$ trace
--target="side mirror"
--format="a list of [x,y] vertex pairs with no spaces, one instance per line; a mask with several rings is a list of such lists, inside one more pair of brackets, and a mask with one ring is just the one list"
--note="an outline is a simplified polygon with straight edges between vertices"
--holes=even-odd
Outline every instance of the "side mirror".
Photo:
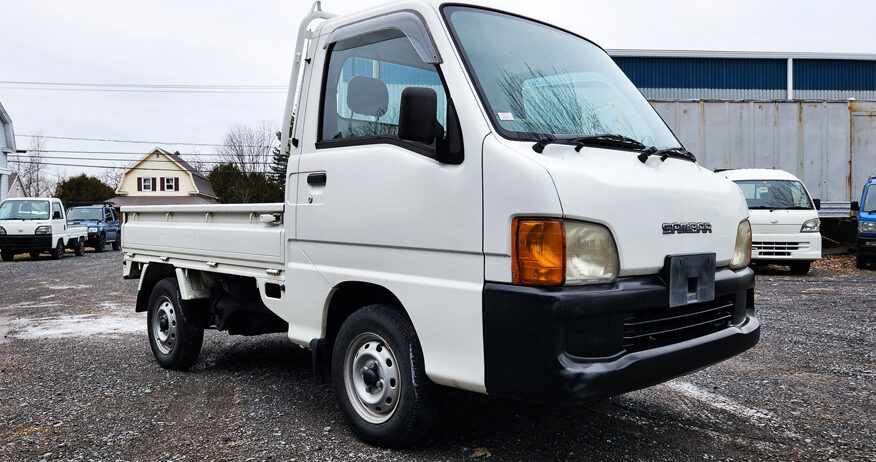
[[850,205],[851,211],[854,212],[859,212],[860,208],[859,203],[858,201],[852,201]]
[[62,217],[62,215],[60,211],[54,211],[53,214],[53,219],[61,219]]
[[819,199],[813,199],[813,202],[816,210],[820,210],[821,208],[821,200]]
[[400,139],[428,144],[436,143],[436,160],[442,163],[457,165],[462,163],[463,157],[463,148],[459,121],[452,101],[448,97],[447,113],[446,117],[448,126],[446,139],[444,135],[444,127],[437,121],[437,95],[433,89],[422,87],[408,87],[402,91],[400,103],[398,135]]

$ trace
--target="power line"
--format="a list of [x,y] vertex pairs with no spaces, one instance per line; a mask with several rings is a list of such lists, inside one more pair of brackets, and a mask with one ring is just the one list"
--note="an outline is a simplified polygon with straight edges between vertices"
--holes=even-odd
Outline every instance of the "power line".
[[221,144],[199,143],[173,142],[141,140],[130,140],[99,138],[76,137],[60,136],[37,135],[21,134],[15,134],[16,137],[38,138],[57,139],[80,141],[93,141],[102,142],[125,143],[153,144],[172,145],[200,146],[221,147],[239,147],[262,148],[274,147],[269,145],[237,145]]
[[[29,155],[13,154],[9,156],[11,161],[18,162],[15,158],[34,159],[41,159],[76,160],[87,160],[102,161],[125,162],[138,162],[142,159],[133,159],[98,157],[59,156],[39,156]],[[232,164],[236,162],[228,160],[230,161],[195,161],[202,164]],[[246,165],[271,165],[273,162],[247,161]],[[176,163],[175,161],[163,159],[149,159],[148,162],[155,162]]]
[[287,87],[283,85],[231,85],[209,84],[152,84],[130,83],[93,83],[71,82],[47,82],[25,81],[0,81],[0,84],[33,85],[62,86],[103,87],[142,88],[162,88],[185,89],[194,88],[199,89],[286,89]]
[[58,91],[81,92],[116,92],[139,93],[198,93],[221,94],[276,94],[287,93],[284,91],[272,91],[268,90],[264,91],[230,90],[185,90],[181,89],[177,90],[149,89],[120,89],[98,88],[59,88],[37,87],[28,87],[0,86],[0,90],[18,90],[41,91]]
[[[18,163],[56,166],[77,167],[112,169],[120,169],[134,171],[134,170],[141,171],[165,171],[178,172],[181,170],[177,168],[172,169],[168,168],[154,168],[140,167],[130,168],[122,166],[96,165],[77,164],[44,162],[32,161],[14,161]],[[253,173],[266,174],[266,172],[253,172],[231,171],[220,171],[213,172],[213,171],[207,173],[234,173],[238,174],[245,173]],[[196,173],[203,175],[201,172],[191,172]]]

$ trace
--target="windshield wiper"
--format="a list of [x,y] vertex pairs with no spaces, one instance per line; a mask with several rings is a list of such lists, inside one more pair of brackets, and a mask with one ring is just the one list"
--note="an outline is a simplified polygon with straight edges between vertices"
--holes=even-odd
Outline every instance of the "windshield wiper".
[[606,147],[610,147],[635,150],[640,150],[645,149],[645,145],[634,139],[622,135],[614,134],[598,134],[594,135],[563,137],[559,137],[552,135],[546,135],[539,139],[532,147],[535,152],[542,153],[545,147],[549,144],[559,144],[574,145],[576,152],[580,152],[581,148],[585,146]]
[[644,164],[649,156],[660,156],[661,161],[665,161],[669,157],[696,162],[696,158],[692,153],[681,147],[669,148],[659,148],[655,146],[651,146],[643,151],[643,152],[636,157]]

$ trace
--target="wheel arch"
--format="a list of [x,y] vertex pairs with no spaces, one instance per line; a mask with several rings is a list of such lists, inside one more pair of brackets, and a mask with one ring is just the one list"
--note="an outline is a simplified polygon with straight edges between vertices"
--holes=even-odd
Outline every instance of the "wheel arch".
[[148,310],[148,303],[153,289],[157,283],[163,279],[176,276],[173,265],[158,263],[150,263],[144,265],[142,271],[139,285],[135,310],[137,312],[143,312]]

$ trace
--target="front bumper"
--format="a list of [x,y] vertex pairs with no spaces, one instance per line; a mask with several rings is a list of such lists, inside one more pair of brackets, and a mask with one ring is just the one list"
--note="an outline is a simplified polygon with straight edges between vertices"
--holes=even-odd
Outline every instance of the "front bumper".
[[771,260],[808,260],[812,261],[821,259],[822,255],[821,233],[815,232],[813,233],[775,234],[754,234],[752,241],[752,260],[766,261]]
[[7,250],[22,251],[51,249],[53,245],[52,235],[48,234],[34,235],[7,235],[0,235],[0,250]]
[[860,255],[868,257],[876,257],[876,237],[858,237],[857,242],[857,248],[856,252]]
[[729,358],[753,347],[759,341],[760,323],[754,313],[754,272],[748,268],[737,271],[724,268],[715,273],[715,301],[668,309],[668,288],[658,276],[620,278],[610,285],[553,288],[539,288],[487,282],[484,292],[485,378],[487,393],[530,401],[554,403],[573,403],[595,397],[619,394],[657,384]]

